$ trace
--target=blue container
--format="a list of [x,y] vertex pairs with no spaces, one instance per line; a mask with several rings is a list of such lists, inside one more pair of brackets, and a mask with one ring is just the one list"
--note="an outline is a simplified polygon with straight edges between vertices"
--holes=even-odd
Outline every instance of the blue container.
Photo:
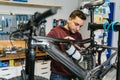
[[0,61],[0,67],[2,67],[2,61]]
[[9,65],[9,63],[7,62],[2,62],[2,67],[8,67]]
[[28,0],[14,0],[12,1],[24,2],[28,2]]

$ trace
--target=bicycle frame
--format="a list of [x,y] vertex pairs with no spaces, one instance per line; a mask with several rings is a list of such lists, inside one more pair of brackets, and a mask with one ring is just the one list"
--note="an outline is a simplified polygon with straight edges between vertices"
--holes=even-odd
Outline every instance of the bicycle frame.
[[[62,42],[64,43],[68,41],[69,42],[68,40],[60,39],[45,37],[44,37],[37,36],[33,37],[35,41],[34,43],[34,40],[32,44],[36,46],[40,46],[41,47],[43,51],[47,52],[48,54],[49,55],[53,58],[57,60],[67,67],[78,79],[83,80],[98,80],[99,78],[101,79],[103,78],[105,74],[107,74],[109,67],[109,66],[106,68],[104,68],[109,62],[117,53],[116,52],[111,55],[110,58],[100,65],[90,70],[83,69],[81,66],[76,63],[66,54],[57,48],[56,44],[55,46],[56,41],[59,41],[60,43]],[[89,40],[85,40],[81,43],[90,42],[90,40]],[[100,44],[100,47],[104,47],[104,48],[107,46],[101,46]],[[109,48],[111,48],[110,46]]]

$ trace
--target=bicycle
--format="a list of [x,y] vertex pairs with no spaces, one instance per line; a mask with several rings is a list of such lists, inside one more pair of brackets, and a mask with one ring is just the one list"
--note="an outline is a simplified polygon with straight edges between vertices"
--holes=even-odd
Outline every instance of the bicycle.
[[[35,51],[35,47],[38,46],[44,51],[48,53],[51,57],[57,60],[67,67],[74,75],[76,78],[76,80],[102,80],[103,77],[108,73],[111,68],[119,69],[118,63],[120,63],[119,60],[119,54],[118,56],[118,60],[114,64],[110,64],[112,65],[106,67],[106,66],[111,59],[116,55],[117,51],[120,53],[119,50],[120,45],[119,44],[118,49],[116,48],[111,47],[107,46],[94,44],[94,40],[93,31],[97,29],[102,29],[102,24],[94,24],[92,19],[93,17],[93,13],[95,6],[98,6],[104,3],[104,0],[103,1],[103,2],[98,4],[98,3],[93,5],[89,4],[88,5],[88,6],[90,10],[92,15],[91,16],[91,24],[89,24],[89,27],[91,31],[91,35],[90,38],[83,40],[78,41],[76,40],[69,40],[54,38],[42,36],[36,36],[34,33],[35,26],[40,20],[41,22],[41,16],[40,14],[40,19],[35,19],[35,17],[30,20],[31,21],[26,24],[21,26],[25,26],[19,30],[15,32],[13,32],[13,34],[19,31],[19,32],[28,37],[27,42],[28,40],[28,49],[26,53],[26,66],[25,70],[22,70],[21,76],[22,80],[34,80],[34,69]],[[92,43],[86,49],[80,52],[82,55],[86,55],[88,56],[87,59],[88,64],[87,67],[89,68],[85,69],[81,66],[68,55],[67,54],[63,54],[63,52],[57,48],[56,43],[66,43],[79,44]],[[116,52],[111,55],[109,59],[100,65],[96,66],[94,58],[95,57],[93,53],[96,53],[98,50],[98,48],[102,48],[105,49],[109,48],[115,50]],[[119,27],[120,25],[115,25],[115,29],[120,30]],[[28,31],[29,29],[29,33],[25,33],[23,32]],[[118,76],[117,80],[119,80],[120,79]],[[120,73],[116,74],[119,75],[119,74]],[[95,26],[97,27],[92,27]],[[119,70],[118,71],[119,73]]]

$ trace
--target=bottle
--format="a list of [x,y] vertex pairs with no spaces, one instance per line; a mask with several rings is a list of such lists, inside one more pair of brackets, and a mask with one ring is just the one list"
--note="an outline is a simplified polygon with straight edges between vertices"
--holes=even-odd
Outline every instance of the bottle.
[[54,29],[57,25],[57,23],[56,19],[53,19],[53,27]]
[[72,45],[67,45],[66,51],[68,55],[72,56],[72,58],[74,58],[76,60],[81,61],[83,57],[82,56],[78,50]]

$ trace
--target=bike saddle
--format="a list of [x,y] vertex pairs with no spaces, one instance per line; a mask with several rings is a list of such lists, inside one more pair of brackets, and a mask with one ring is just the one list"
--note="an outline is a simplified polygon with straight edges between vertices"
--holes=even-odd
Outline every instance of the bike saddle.
[[97,6],[99,6],[105,3],[105,0],[91,0],[90,2],[84,5],[84,8],[89,8]]

